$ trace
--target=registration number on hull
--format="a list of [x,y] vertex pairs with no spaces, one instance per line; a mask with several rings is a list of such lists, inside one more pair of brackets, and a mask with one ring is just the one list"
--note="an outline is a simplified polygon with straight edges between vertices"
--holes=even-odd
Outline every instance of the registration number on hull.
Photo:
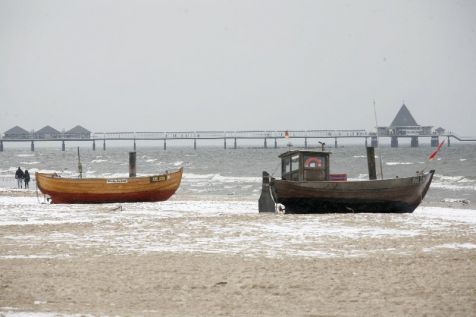
[[165,181],[167,180],[167,176],[166,175],[162,175],[160,176],[154,176],[150,177],[150,181],[151,183],[154,182],[158,182]]
[[128,183],[128,179],[109,179],[108,178],[107,183],[111,184],[120,183]]

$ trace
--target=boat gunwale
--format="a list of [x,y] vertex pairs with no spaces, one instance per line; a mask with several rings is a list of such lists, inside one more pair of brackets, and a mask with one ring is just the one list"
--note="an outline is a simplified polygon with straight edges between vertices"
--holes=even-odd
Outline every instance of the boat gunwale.
[[[367,180],[345,181],[296,181],[271,178],[271,184],[280,184],[283,186],[288,186],[314,190],[336,190],[353,191],[382,190],[388,190],[397,189],[411,185],[419,186],[431,180],[434,174],[434,170],[430,170],[429,172],[419,175],[399,178],[395,178],[379,180]],[[413,179],[420,179],[422,180],[416,183],[412,182]]]
[[153,174],[141,176],[133,177],[128,176],[124,177],[102,177],[104,178],[97,177],[91,178],[85,177],[87,178],[81,178],[63,177],[55,173],[48,173],[36,172],[34,176],[40,175],[40,177],[62,181],[71,181],[75,182],[82,181],[105,181],[117,179],[123,179],[140,181],[143,180],[150,179],[150,177],[164,176],[167,175],[172,176],[183,173],[183,167],[178,169],[171,172],[159,174]]

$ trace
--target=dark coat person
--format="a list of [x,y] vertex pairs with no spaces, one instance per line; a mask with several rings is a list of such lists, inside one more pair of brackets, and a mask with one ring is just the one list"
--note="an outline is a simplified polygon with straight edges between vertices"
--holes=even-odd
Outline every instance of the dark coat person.
[[25,189],[29,188],[30,175],[28,171],[29,170],[25,170],[24,175]]
[[19,166],[15,174],[15,179],[16,177],[17,181],[18,188],[22,188],[23,186],[24,173]]

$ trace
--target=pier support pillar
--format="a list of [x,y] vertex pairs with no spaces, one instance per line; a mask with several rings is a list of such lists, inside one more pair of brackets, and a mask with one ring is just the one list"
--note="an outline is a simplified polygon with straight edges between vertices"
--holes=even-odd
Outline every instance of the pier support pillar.
[[418,147],[419,145],[419,141],[417,136],[412,136],[411,139],[411,147]]
[[336,137],[335,140],[335,148],[338,148],[338,142]]
[[377,136],[372,136],[371,139],[371,145],[372,147],[376,147],[380,146],[378,144],[378,140]]
[[265,138],[264,141],[264,148],[267,149],[267,138]]
[[450,138],[448,135],[447,140],[447,145],[449,148],[451,144],[450,143]]
[[305,138],[304,141],[304,146],[307,150],[308,147],[307,138]]
[[34,143],[34,141],[31,141],[31,151],[33,152],[35,148]]
[[103,143],[103,151],[106,151],[106,141],[104,138]]
[[367,149],[368,145],[368,139],[366,136],[365,141],[365,146]]
[[431,147],[437,147],[439,143],[439,136],[432,136],[431,139]]
[[398,148],[398,137],[394,136],[392,136],[391,139],[391,147],[394,148]]
[[0,152],[3,152],[3,141],[0,140]]
[[165,138],[164,141],[163,147],[164,151],[165,151],[167,147],[167,143]]
[[237,149],[237,138],[234,138],[234,149]]
[[198,149],[197,148],[197,141],[198,140],[194,139],[194,150]]
[[63,139],[62,143],[62,147],[61,148],[64,153],[65,149],[65,142]]
[[274,141],[274,147],[276,150],[277,146],[277,138],[275,138]]
[[95,140],[93,140],[92,149],[94,152],[96,149],[96,145]]
[[133,147],[134,153],[136,150],[136,140],[134,140]]
[[227,147],[226,138],[224,138],[224,149],[228,148]]

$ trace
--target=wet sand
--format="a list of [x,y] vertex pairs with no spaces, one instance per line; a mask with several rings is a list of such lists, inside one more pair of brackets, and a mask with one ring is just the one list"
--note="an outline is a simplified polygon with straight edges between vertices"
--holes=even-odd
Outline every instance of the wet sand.
[[406,256],[386,256],[359,258],[332,258],[328,259],[290,258],[275,259],[262,257],[254,258],[214,254],[173,254],[89,256],[59,259],[0,259],[0,306],[4,312],[10,307],[17,311],[52,312],[67,314],[170,316],[182,315],[191,316],[229,315],[266,316],[389,316],[470,316],[476,314],[476,251],[445,251],[434,254],[414,254]]

